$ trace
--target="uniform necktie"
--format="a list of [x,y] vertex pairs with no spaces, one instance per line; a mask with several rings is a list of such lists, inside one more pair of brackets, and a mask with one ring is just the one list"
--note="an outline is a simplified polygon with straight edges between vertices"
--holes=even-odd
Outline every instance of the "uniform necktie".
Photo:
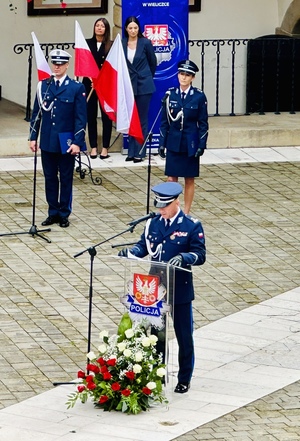
[[184,100],[185,98],[186,93],[184,92],[182,92],[181,95],[181,99]]
[[60,86],[60,81],[58,80],[57,79],[55,85],[56,83],[56,88],[57,90]]
[[168,229],[170,226],[170,219],[167,219],[165,223],[165,230],[169,230]]

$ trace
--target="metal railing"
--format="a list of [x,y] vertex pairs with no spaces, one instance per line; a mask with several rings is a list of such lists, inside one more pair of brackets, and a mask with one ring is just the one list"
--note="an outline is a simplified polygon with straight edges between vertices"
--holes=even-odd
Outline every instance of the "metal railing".
[[241,103],[237,104],[236,99],[236,95],[237,91],[245,96],[246,71],[247,55],[247,39],[214,39],[208,40],[189,40],[189,57],[200,66],[200,79],[201,83],[200,88],[206,93],[211,109],[212,116],[220,116],[221,113],[232,116],[236,116],[236,108],[238,105],[238,113],[243,113],[244,101],[241,99]]
[[[273,111],[278,114],[282,111],[289,111],[294,114],[300,105],[295,98],[298,90],[296,86],[296,71],[295,66],[300,54],[300,39],[287,38],[283,39],[271,36],[254,39],[217,39],[189,40],[189,56],[199,67],[201,75],[196,75],[193,85],[202,89],[208,98],[208,111],[211,116],[246,114],[256,112],[263,115],[265,111]],[[32,74],[33,44],[16,44],[13,49],[16,54],[21,54],[28,50],[28,73],[26,111],[26,120],[30,120],[31,106]],[[285,80],[283,84],[287,83],[291,84],[288,103],[283,103],[284,86],[279,80],[281,72],[286,71],[287,61],[283,56],[286,48],[290,48],[291,79]],[[48,61],[50,51],[56,48],[67,50],[74,47],[74,43],[46,43],[40,45]],[[253,69],[251,47],[262,46],[261,52],[256,52],[254,61],[255,69]],[[273,47],[272,58],[270,58],[269,47]],[[269,108],[267,101],[276,103]],[[274,64],[274,69],[267,68]],[[259,67],[257,72],[257,63]]]

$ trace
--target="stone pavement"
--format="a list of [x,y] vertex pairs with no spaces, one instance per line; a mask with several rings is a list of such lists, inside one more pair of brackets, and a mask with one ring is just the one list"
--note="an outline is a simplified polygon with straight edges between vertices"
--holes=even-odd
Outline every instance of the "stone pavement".
[[[82,180],[76,175],[74,185],[74,213],[71,218],[71,225],[66,231],[55,225],[45,235],[51,240],[50,244],[39,238],[25,234],[1,237],[0,274],[0,349],[0,405],[3,409],[41,393],[52,389],[52,382],[72,380],[83,366],[86,350],[87,323],[90,264],[87,253],[74,260],[74,254],[125,229],[127,222],[144,214],[147,191],[147,167],[139,165],[124,167],[123,158],[117,155],[107,164],[96,164],[95,176],[99,172],[103,181],[101,186],[93,185],[88,176]],[[238,151],[208,152],[204,155],[201,176],[197,181],[196,196],[192,214],[201,219],[205,229],[208,253],[206,265],[194,269],[197,296],[193,306],[196,332],[205,326],[300,286],[299,259],[299,205],[300,157],[298,148],[271,149],[242,149]],[[300,436],[299,406],[300,388],[298,381],[210,422],[173,440],[298,440]],[[28,232],[32,219],[32,159],[25,158],[22,170],[20,158],[14,170],[12,159],[0,160],[0,232]],[[119,279],[111,277],[106,263],[108,254],[116,254],[111,244],[130,242],[138,238],[142,230],[141,224],[133,233],[99,246],[94,266],[93,288],[94,292],[92,341],[96,343],[99,330],[108,329],[114,331],[123,310],[118,299],[123,287]],[[39,170],[37,178],[37,197],[36,224],[40,225],[46,214],[43,177]],[[154,157],[151,180],[152,185],[164,179],[162,164]]]

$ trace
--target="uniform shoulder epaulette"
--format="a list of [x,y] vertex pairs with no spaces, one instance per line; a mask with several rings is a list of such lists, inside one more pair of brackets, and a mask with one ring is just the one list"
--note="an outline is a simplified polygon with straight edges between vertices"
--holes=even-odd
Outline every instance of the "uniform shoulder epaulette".
[[198,223],[199,221],[198,219],[191,216],[192,215],[185,214],[185,217],[194,223]]
[[176,87],[171,87],[167,90],[172,91],[176,90]]
[[197,88],[195,88],[196,91],[200,93],[204,93],[203,92],[201,89]]

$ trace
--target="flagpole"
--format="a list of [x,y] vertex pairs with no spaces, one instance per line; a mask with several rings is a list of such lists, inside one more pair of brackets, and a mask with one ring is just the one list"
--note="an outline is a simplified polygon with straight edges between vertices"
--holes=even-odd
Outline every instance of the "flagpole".
[[94,90],[92,87],[91,91],[90,91],[86,101],[88,102]]

